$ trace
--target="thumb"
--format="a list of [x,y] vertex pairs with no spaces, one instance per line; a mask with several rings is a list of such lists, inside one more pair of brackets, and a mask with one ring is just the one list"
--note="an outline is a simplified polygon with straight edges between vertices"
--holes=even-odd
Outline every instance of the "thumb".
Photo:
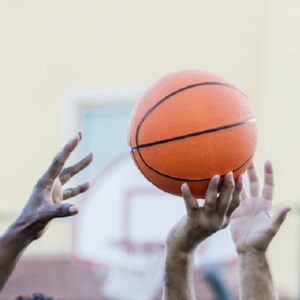
[[273,217],[273,228],[277,231],[280,227],[284,221],[286,217],[288,212],[293,208],[293,205],[289,203],[285,203],[287,204],[283,204],[276,212]]
[[52,218],[56,218],[67,217],[75,215],[78,213],[78,209],[72,204],[62,204],[58,205],[54,205],[52,210],[51,212],[51,216]]

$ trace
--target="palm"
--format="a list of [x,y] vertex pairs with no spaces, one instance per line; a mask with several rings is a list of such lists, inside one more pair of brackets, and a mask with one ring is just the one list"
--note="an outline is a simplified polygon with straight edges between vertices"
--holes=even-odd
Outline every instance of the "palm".
[[231,220],[231,229],[232,237],[238,252],[243,252],[250,249],[253,250],[262,251],[266,250],[270,242],[278,229],[290,207],[286,205],[277,212],[275,217],[272,217],[270,211],[272,206],[272,202],[274,186],[274,182],[272,166],[270,162],[266,162],[265,169],[265,180],[261,195],[260,192],[259,183],[256,171],[253,164],[249,168],[248,173],[250,188],[249,194],[243,193],[242,200],[240,205],[233,214]]
[[49,195],[49,197],[48,201],[53,204],[58,204],[62,202],[63,200],[63,190],[61,180],[58,178],[57,177],[54,181],[54,182],[51,189],[51,195]]
[[236,245],[236,248],[243,251],[243,248],[255,248],[258,250],[263,250],[261,248],[266,248],[267,246],[265,239],[266,232],[270,231],[272,227],[272,219],[268,211],[270,208],[270,201],[265,199],[262,197],[250,198],[252,197],[246,197],[242,202],[237,210],[233,215],[231,221],[231,230],[233,239]]
[[63,185],[68,182],[71,178],[89,165],[92,161],[93,157],[91,153],[75,164],[69,167],[64,168],[64,165],[71,153],[78,145],[82,137],[82,133],[78,132],[65,146],[56,156],[49,168],[39,180],[36,185],[29,199],[18,218],[18,222],[22,224],[30,224],[33,235],[36,238],[40,236],[48,222],[54,218],[65,217],[72,216],[78,212],[77,208],[71,203],[61,203],[65,200],[69,199],[86,191],[89,187],[89,183],[84,183],[72,188],[63,189]]

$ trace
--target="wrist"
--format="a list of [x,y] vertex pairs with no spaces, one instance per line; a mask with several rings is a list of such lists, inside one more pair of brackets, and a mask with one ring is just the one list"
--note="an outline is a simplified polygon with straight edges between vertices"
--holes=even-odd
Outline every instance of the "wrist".
[[187,255],[192,255],[195,250],[200,243],[213,233],[205,231],[196,224],[196,225],[191,221],[185,218],[183,218],[173,229],[169,234],[166,243],[166,248],[168,252],[173,252],[178,254]]
[[31,243],[32,239],[31,239],[21,231],[13,225],[11,225],[5,232],[1,237],[0,240],[1,246],[7,250],[10,254],[14,256],[21,252]]
[[252,264],[259,265],[260,263],[264,265],[266,263],[267,259],[267,255],[266,251],[262,251],[252,250],[251,251],[241,252],[243,253],[238,253],[238,259],[240,263],[248,265]]
[[[250,252],[245,252],[241,254],[239,254],[238,259],[239,268],[241,277],[252,272],[256,272],[258,274],[265,274],[265,272],[270,269],[269,268],[269,264],[267,254],[265,251],[248,251]],[[268,275],[271,279],[271,273],[268,271],[269,275]]]
[[167,242],[166,247],[166,253],[170,255],[176,255],[182,257],[194,256],[193,255],[193,254],[199,243],[194,243],[182,241],[173,241],[171,242]]
[[239,257],[259,257],[266,256],[267,250],[268,249],[260,249],[249,247],[250,248],[238,249],[237,248],[237,253]]
[[195,249],[181,249],[181,248],[168,245],[166,247],[166,256],[169,257],[177,257],[183,259],[187,259],[193,256],[194,250]]
[[8,243],[13,243],[28,244],[32,242],[35,238],[35,234],[33,234],[29,227],[27,223],[18,218],[17,220],[16,220],[8,227],[3,236]]

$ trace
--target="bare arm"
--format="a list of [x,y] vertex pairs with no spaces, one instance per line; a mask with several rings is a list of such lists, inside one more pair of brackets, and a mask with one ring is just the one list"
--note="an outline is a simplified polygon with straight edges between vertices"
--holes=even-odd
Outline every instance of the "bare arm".
[[23,231],[21,227],[13,223],[0,238],[0,289],[1,291],[7,280],[11,274],[19,258],[23,252],[26,247],[30,244],[30,240]]
[[240,179],[235,187],[232,173],[226,174],[225,183],[219,196],[218,194],[219,176],[214,176],[211,180],[207,190],[205,203],[203,207],[199,207],[197,201],[192,195],[186,183],[182,187],[182,191],[184,199],[186,205],[187,215],[177,224],[171,230],[167,239],[164,288],[163,299],[166,300],[172,299],[189,300],[195,300],[194,272],[193,267],[193,254],[198,244],[212,234],[228,225],[230,216],[239,204],[240,195],[242,188],[242,182]]
[[92,159],[92,155],[90,154],[76,164],[68,168],[63,169],[65,163],[72,151],[76,148],[82,136],[79,132],[57,155],[49,168],[36,184],[24,208],[18,217],[0,238],[0,292],[14,269],[17,262],[23,252],[32,241],[40,237],[43,233],[48,223],[55,218],[72,216],[78,213],[77,209],[73,204],[67,203],[61,204],[63,200],[68,199],[86,191],[90,187],[88,182],[73,188],[62,190],[62,185],[66,183],[72,176],[79,172],[91,163]]
[[273,300],[277,298],[267,257],[267,250],[271,241],[278,231],[286,216],[292,207],[290,204],[283,204],[273,217],[270,212],[272,204],[274,185],[274,176],[271,162],[267,161],[265,164],[265,179],[264,186],[261,193],[257,174],[253,163],[248,170],[248,174],[250,186],[250,190],[249,194],[244,193],[241,204],[232,216],[231,225],[231,231],[238,255],[239,265],[240,289],[240,300],[252,300],[256,299],[265,300]]
[[164,287],[164,293],[163,300],[172,299],[188,299],[192,300],[196,299],[195,294],[194,274],[193,263],[193,254],[191,253],[176,252],[175,250],[168,250],[166,254],[165,270]]
[[240,288],[240,299],[243,300],[251,299],[272,300],[277,298],[273,284],[273,281],[266,253],[262,252],[253,253],[251,252],[239,254],[239,266]]

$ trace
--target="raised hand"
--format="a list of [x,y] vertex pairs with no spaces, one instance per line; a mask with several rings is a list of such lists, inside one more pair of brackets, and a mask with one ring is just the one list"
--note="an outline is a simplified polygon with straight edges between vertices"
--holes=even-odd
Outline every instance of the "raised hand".
[[71,203],[62,203],[62,201],[73,197],[84,192],[89,188],[89,183],[87,182],[72,188],[70,188],[63,190],[63,185],[71,179],[76,174],[88,166],[92,161],[93,157],[91,153],[90,153],[80,161],[71,167],[63,168],[66,161],[82,139],[82,134],[80,131],[71,139],[55,157],[52,163],[48,169],[38,181],[24,208],[16,221],[17,224],[22,224],[33,239],[38,238],[49,221],[55,218],[72,216],[78,213],[78,209]]
[[0,238],[0,291],[4,286],[13,270],[22,253],[31,242],[41,236],[49,222],[54,218],[73,216],[78,213],[78,209],[73,204],[67,203],[62,203],[62,201],[73,197],[86,191],[89,187],[89,183],[87,182],[76,187],[63,190],[62,186],[76,174],[86,167],[92,162],[93,156],[89,154],[75,165],[64,169],[64,165],[69,156],[79,143],[82,138],[81,131],[72,138],[56,156],[48,169],[38,181],[33,190],[24,208],[17,219],[11,224]]
[[235,244],[237,252],[240,253],[252,251],[266,251],[272,239],[278,231],[287,214],[292,208],[292,204],[283,204],[275,213],[273,217],[271,213],[272,202],[274,191],[274,177],[272,165],[270,161],[266,161],[265,166],[264,187],[260,190],[260,184],[254,164],[251,164],[247,172],[249,180],[249,193],[243,192],[241,203],[232,216],[230,225],[233,240]]
[[187,184],[182,185],[182,192],[186,207],[187,215],[173,227],[169,234],[167,239],[164,290],[163,299],[166,300],[172,299],[195,300],[194,276],[193,271],[193,253],[198,244],[213,233],[227,226],[230,218],[232,214],[239,204],[242,188],[242,182],[241,178],[235,183],[233,179],[233,175],[230,171],[225,177],[223,186],[219,195],[218,188],[220,181],[220,176],[215,176],[210,180],[206,195],[206,199],[204,205],[200,207],[197,201],[193,196]]
[[240,196],[242,189],[242,182],[240,178],[235,185],[231,171],[225,177],[224,183],[220,194],[218,194],[218,188],[220,180],[220,176],[216,175],[211,179],[206,193],[205,202],[202,208],[199,206],[197,201],[193,196],[187,184],[186,183],[182,185],[182,192],[185,203],[187,214],[171,231],[167,239],[167,245],[170,247],[175,247],[181,251],[188,252],[195,248],[200,242],[215,232],[227,226],[231,215],[238,206],[240,201]]

